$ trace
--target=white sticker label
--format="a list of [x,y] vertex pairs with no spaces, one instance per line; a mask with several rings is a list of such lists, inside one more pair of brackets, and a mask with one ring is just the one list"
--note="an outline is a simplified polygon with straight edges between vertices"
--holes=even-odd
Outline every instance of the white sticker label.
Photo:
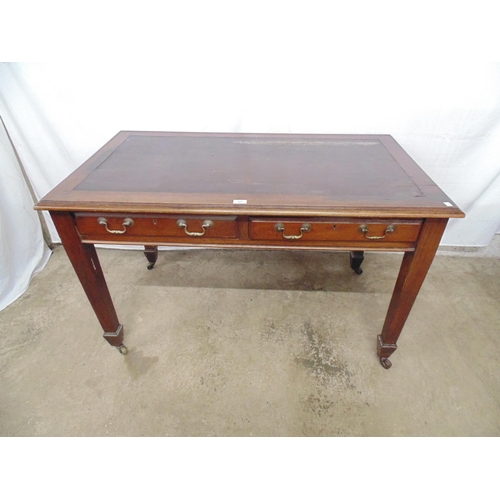
[[247,204],[247,200],[233,200],[233,204]]
[[450,207],[454,206],[453,205],[452,203],[448,202],[443,202],[445,206]]

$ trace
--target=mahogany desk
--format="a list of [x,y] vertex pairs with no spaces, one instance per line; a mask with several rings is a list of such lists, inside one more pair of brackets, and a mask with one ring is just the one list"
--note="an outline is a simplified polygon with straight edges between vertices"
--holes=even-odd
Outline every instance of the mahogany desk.
[[389,356],[397,349],[396,343],[432,261],[449,218],[464,217],[463,213],[433,182],[390,135],[300,135],[141,132],[121,131],[36,205],[36,210],[49,210],[64,246],[104,332],[104,338],[124,355],[128,350],[123,344],[124,330],[119,321],[94,247],[96,243],[135,244],[144,245],[150,269],[156,261],[158,244],[225,248],[346,250],[351,252],[351,266],[359,275],[364,250],[402,251],[404,256],[382,331],[377,340],[377,352],[383,367],[390,368]]

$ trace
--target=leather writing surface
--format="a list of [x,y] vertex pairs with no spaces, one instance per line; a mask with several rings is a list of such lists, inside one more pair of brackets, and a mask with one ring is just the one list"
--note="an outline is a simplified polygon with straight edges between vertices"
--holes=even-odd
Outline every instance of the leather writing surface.
[[380,141],[376,139],[366,139],[250,138],[191,136],[161,136],[131,135],[74,188],[79,191],[179,193],[209,193],[222,194],[239,193],[273,195],[271,194],[320,196],[337,200],[357,198],[369,199],[394,200],[423,196],[421,191]]
[[360,217],[387,217],[434,218],[465,217],[460,210],[389,134],[282,134],[121,131],[36,204],[38,210],[118,211],[122,212],[219,214]]

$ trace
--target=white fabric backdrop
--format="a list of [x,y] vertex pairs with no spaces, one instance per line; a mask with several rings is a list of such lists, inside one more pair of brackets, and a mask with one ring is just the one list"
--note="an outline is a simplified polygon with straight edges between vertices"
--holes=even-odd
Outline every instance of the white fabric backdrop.
[[39,218],[33,208],[33,201],[4,128],[0,123],[0,255],[0,310],[15,300],[28,288],[31,278],[44,267],[51,253],[44,242]]
[[[328,53],[315,52],[299,59],[282,53],[278,61],[273,53],[259,60],[220,54],[218,58],[197,57],[178,51],[178,55],[150,64],[50,64],[0,63],[0,110],[38,197],[43,196],[120,130],[209,131],[297,133],[390,133],[467,215],[466,219],[451,221],[442,241],[443,245],[486,246],[500,225],[500,64],[442,64],[428,65],[375,63],[353,66],[329,63]],[[30,277],[46,257],[40,235],[33,228],[35,218],[21,183],[13,180],[15,162],[2,139],[1,190],[1,266],[0,310],[18,295],[12,290],[26,288]],[[48,222],[53,241],[60,241],[49,218]],[[12,244],[20,238],[26,243],[14,252]]]

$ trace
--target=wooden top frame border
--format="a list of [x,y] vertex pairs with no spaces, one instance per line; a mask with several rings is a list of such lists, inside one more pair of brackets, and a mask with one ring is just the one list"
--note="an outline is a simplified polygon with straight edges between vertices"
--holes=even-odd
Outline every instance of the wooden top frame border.
[[[66,211],[160,213],[260,215],[349,217],[395,217],[418,218],[461,218],[466,216],[441,190],[390,135],[342,134],[278,134],[256,133],[218,133],[121,131],[35,205],[35,210]],[[378,201],[372,205],[361,200],[344,200],[334,204],[325,198],[325,204],[320,203],[321,198],[317,197],[318,203],[311,207],[309,198],[305,196],[285,195],[269,195],[253,196],[252,204],[236,205],[220,202],[221,195],[211,194],[153,193],[128,192],[124,194],[119,192],[74,190],[91,172],[97,168],[130,136],[173,136],[196,137],[217,137],[247,139],[311,139],[380,141],[401,167],[422,192],[425,196],[406,200],[402,206],[395,206],[393,202]],[[231,193],[223,198],[242,199],[246,193]],[[166,194],[172,201],[164,202]]]

